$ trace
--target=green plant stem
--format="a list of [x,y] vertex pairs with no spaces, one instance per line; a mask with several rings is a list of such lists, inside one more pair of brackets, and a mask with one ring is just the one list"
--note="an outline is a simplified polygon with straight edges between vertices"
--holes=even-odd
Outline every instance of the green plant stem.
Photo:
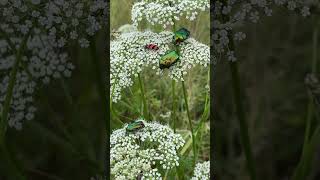
[[[9,84],[8,83],[7,91],[4,103],[3,110],[1,114],[0,131],[0,144],[4,141],[8,123],[8,118],[10,106],[13,94],[14,86],[15,86],[16,78],[21,60],[22,60],[22,52],[24,49],[30,33],[30,31],[23,39],[21,44],[16,54],[16,60],[12,69],[10,73]],[[7,40],[11,42],[9,38],[6,39],[9,39]],[[17,50],[13,50],[14,52]]]
[[240,136],[243,146],[246,158],[247,166],[248,170],[250,174],[251,180],[256,180],[256,175],[255,164],[253,158],[253,153],[252,155],[250,140],[248,130],[248,126],[246,120],[245,114],[243,108],[241,96],[240,86],[240,82],[237,61],[229,63],[231,71],[233,90],[237,114],[240,125]]
[[143,82],[141,76],[139,72],[138,76],[140,89],[141,93],[141,97],[143,102],[143,111],[144,119],[145,117],[148,121],[152,120],[149,118],[149,114],[148,110],[146,98],[144,88]]
[[190,131],[191,131],[192,138],[192,142],[193,150],[194,158],[193,162],[195,166],[196,154],[196,145],[195,138],[194,134],[193,127],[190,114],[189,109],[187,95],[185,85],[183,80],[182,82],[182,86],[184,98],[187,112],[188,119]]
[[21,57],[21,50],[19,50],[17,55],[16,56],[16,60],[10,74],[9,83],[7,88],[7,92],[4,103],[4,107],[2,113],[2,120],[0,130],[0,141],[3,141],[7,128],[8,120],[8,116],[11,102],[13,94],[14,86],[15,86],[16,78],[20,62],[22,58]]
[[[313,102],[313,98],[310,94],[309,99],[307,114],[306,126],[304,139],[303,150],[304,152],[306,149],[306,147],[309,141],[310,136],[311,136],[310,132],[312,119],[313,118],[314,106]],[[313,54],[311,66],[311,71],[312,73],[316,73],[317,59],[317,47],[318,31],[318,27],[316,26],[313,31]]]
[[13,159],[11,158],[12,156],[8,150],[6,144],[5,137],[7,129],[8,122],[8,118],[10,106],[13,94],[14,87],[16,82],[16,79],[20,63],[22,59],[22,51],[24,50],[27,40],[29,36],[29,32],[23,39],[18,51],[15,50],[13,45],[9,38],[5,36],[9,44],[14,52],[16,52],[16,60],[10,73],[9,83],[7,89],[6,95],[2,112],[1,111],[0,132],[0,149],[1,153],[7,161],[7,165],[8,170],[12,171],[13,177],[9,177],[19,180],[22,180],[27,179],[20,172],[15,163]]
[[99,137],[100,139],[98,146],[99,148],[97,152],[97,156],[99,163],[100,167],[102,167],[102,170],[105,165],[106,157],[105,159],[106,151],[106,138],[108,138],[107,132],[110,128],[110,121],[109,123],[110,118],[107,111],[109,107],[107,101],[108,96],[107,95],[106,81],[102,78],[107,76],[103,75],[104,67],[100,61],[97,55],[96,43],[94,38],[91,38],[90,51],[91,54],[94,67],[93,66],[95,73],[96,71],[96,80],[98,87],[98,92],[101,99],[100,98],[102,109],[103,115],[105,119],[99,122],[100,129],[98,130],[100,135]]
[[174,133],[176,133],[176,114],[175,99],[176,99],[175,92],[175,80],[172,80],[172,117],[173,125]]

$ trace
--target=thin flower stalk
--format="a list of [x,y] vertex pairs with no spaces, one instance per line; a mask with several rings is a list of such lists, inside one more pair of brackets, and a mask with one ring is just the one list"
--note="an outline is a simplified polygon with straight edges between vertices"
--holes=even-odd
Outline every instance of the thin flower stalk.
[[[229,11],[225,12],[225,8],[221,7],[227,7],[233,2],[225,0],[221,2],[217,2],[220,8],[218,8],[217,16],[218,20],[217,19],[218,24],[214,24],[215,29],[214,31],[220,32],[220,36],[222,33],[225,38],[220,38],[220,40],[224,39],[222,47],[226,45],[228,49],[227,56],[229,63],[230,70],[232,85],[233,93],[236,109],[237,118],[239,122],[240,126],[240,136],[241,142],[243,146],[246,159],[246,163],[249,173],[251,180],[256,180],[257,176],[256,174],[255,163],[253,158],[252,149],[250,141],[250,138],[248,130],[248,126],[243,106],[242,102],[240,82],[238,64],[234,55],[235,50],[235,46],[233,41],[234,37],[232,29],[229,29],[225,27],[226,29],[220,31],[219,28],[220,19],[222,24],[226,23],[227,24],[235,18],[229,14]],[[214,47],[217,52],[224,52],[216,49],[218,47]],[[215,39],[217,36],[213,38]]]
[[172,117],[171,115],[172,119],[174,132],[176,132],[176,102],[175,87],[175,80],[172,80]]
[[238,65],[236,61],[232,62],[230,60],[229,64],[230,66],[230,70],[232,78],[233,94],[234,96],[237,115],[238,121],[239,119],[240,129],[240,136],[243,146],[246,158],[247,166],[248,170],[250,174],[251,180],[256,180],[256,176],[255,163],[253,157],[248,129],[248,125],[247,123],[245,114],[243,109],[241,93],[240,82],[239,74]]
[[9,84],[7,90],[6,96],[5,98],[3,110],[1,113],[0,133],[0,143],[1,145],[3,140],[4,142],[5,134],[7,129],[8,121],[9,110],[13,94],[14,87],[16,82],[16,79],[20,63],[22,59],[22,52],[26,45],[27,41],[29,37],[29,32],[24,38],[20,47],[16,55],[16,60],[10,74]]
[[143,114],[146,119],[150,119],[149,116],[148,108],[146,99],[146,95],[145,93],[143,81],[141,77],[140,72],[138,75],[139,85],[141,93],[141,97],[143,102]]
[[183,91],[184,99],[186,107],[188,119],[189,126],[191,133],[192,139],[193,155],[194,155],[193,164],[195,164],[196,156],[196,146],[195,137],[193,129],[193,127],[190,114],[189,110],[188,101],[187,94],[185,86],[184,81],[180,82],[182,83],[182,87]]

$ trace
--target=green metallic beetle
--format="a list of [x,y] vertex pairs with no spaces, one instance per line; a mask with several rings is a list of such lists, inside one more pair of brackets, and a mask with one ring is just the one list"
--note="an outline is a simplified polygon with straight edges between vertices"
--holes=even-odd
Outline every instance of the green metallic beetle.
[[177,52],[173,50],[166,52],[166,54],[162,56],[159,63],[160,69],[168,68],[172,66],[174,64],[179,60],[179,56]]
[[129,132],[134,132],[139,130],[145,127],[144,122],[144,121],[140,119],[136,119],[138,120],[135,120],[130,123],[126,126],[126,131]]
[[174,32],[174,36],[173,38],[174,42],[176,45],[179,44],[184,41],[190,36],[190,32],[185,28],[180,28],[178,31]]

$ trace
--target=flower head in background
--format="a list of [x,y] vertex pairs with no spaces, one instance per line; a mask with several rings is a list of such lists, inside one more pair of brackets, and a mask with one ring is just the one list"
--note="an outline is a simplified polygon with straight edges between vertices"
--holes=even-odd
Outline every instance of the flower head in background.
[[283,6],[290,10],[295,11],[299,11],[303,17],[310,15],[310,11],[307,5],[307,1],[301,0],[254,0],[248,1],[226,0],[228,1],[217,0],[214,4],[214,19],[213,24],[214,32],[212,36],[213,40],[213,47],[216,52],[221,54],[225,53],[229,61],[236,61],[236,58],[234,54],[233,47],[229,46],[235,41],[240,41],[246,38],[246,34],[242,32],[238,32],[234,29],[241,26],[247,22],[256,23],[260,20],[262,16],[272,16],[272,8],[274,5]]
[[[74,67],[68,60],[68,56],[59,49],[52,47],[50,39],[44,35],[38,35],[31,37],[27,40],[25,48],[21,57],[21,61],[18,69],[17,78],[13,91],[13,96],[10,107],[9,116],[9,126],[18,129],[22,129],[22,122],[25,120],[33,120],[36,109],[33,105],[33,96],[38,83],[48,84],[53,79],[65,77],[70,77]],[[7,92],[7,89],[9,84],[10,72],[13,67],[17,57],[10,48],[6,40],[0,40],[0,90],[0,112],[2,112],[3,106]],[[10,38],[14,46],[19,47],[23,40],[19,38]]]
[[87,47],[89,43],[87,39],[88,36],[93,36],[107,22],[103,19],[106,15],[107,4],[106,1],[100,0],[94,0],[90,1],[82,0],[33,0],[29,1],[17,0],[2,0],[0,3],[0,16],[3,21],[0,27],[1,32],[5,32],[7,37],[21,37],[31,32],[31,34],[45,34],[50,36],[51,44],[58,47],[64,47],[69,40],[77,40],[81,47]]
[[[209,46],[198,42],[194,38],[189,38],[180,44],[179,60],[173,65],[168,68],[163,70],[159,68],[159,62],[162,56],[164,55],[173,48],[172,41],[174,33],[168,31],[164,31],[159,33],[155,33],[150,31],[141,32],[136,31],[121,34],[118,38],[111,42],[110,47],[110,61],[111,66],[110,70],[111,86],[110,90],[113,102],[117,102],[121,97],[121,90],[131,86],[133,82],[132,76],[136,76],[146,67],[152,68],[156,74],[162,74],[168,71],[170,77],[175,80],[184,81],[183,76],[186,75],[189,69],[196,65],[201,65],[205,67],[210,63],[210,50]],[[147,43],[156,45],[160,49],[154,50],[146,48]]]
[[157,0],[150,2],[146,0],[142,0],[141,2],[138,2],[133,5],[131,17],[134,25],[138,25],[139,22],[145,19],[152,25],[160,24],[165,28],[168,26],[173,25],[175,20],[180,20],[181,17],[185,17],[185,18],[190,20],[194,20],[200,12],[210,8],[210,1],[206,0]]
[[185,142],[183,138],[178,134],[174,134],[173,130],[167,126],[154,122],[149,123],[144,121],[144,127],[134,132],[128,132],[126,129],[127,125],[120,129],[116,130],[111,134],[110,141],[110,158],[111,174],[117,179],[131,179],[135,180],[138,176],[144,179],[162,179],[162,175],[160,170],[169,170],[176,166],[179,166],[179,159],[177,150],[183,146]]
[[[88,47],[90,43],[88,37],[92,36],[106,24],[105,18],[107,14],[107,3],[103,0],[94,0],[90,1],[82,0],[31,0],[27,1],[19,0],[0,0],[0,17],[2,20],[0,27],[0,81],[1,88],[0,95],[0,110],[2,111],[9,81],[9,74],[20,52],[22,60],[18,65],[17,79],[13,91],[13,97],[10,105],[9,114],[9,125],[17,129],[21,129],[23,119],[29,120],[34,117],[35,108],[32,104],[33,99],[32,97],[37,85],[42,83],[47,84],[53,79],[65,77],[70,77],[74,67],[68,60],[68,56],[63,49],[67,44],[71,40],[77,41],[81,47]],[[26,45],[21,47],[21,44],[26,40]]]
[[191,180],[209,180],[210,178],[210,161],[208,161],[201,163],[197,163],[195,168],[194,171],[194,175]]

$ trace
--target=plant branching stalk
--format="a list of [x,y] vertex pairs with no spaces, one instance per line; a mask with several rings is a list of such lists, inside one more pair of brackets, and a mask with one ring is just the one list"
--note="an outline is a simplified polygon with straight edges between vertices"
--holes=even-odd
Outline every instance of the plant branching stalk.
[[175,80],[172,80],[172,115],[173,127],[175,134],[176,132],[176,114],[175,99]]
[[[11,101],[12,100],[13,92],[16,81],[18,71],[22,58],[22,53],[25,47],[30,34],[30,31],[23,39],[21,44],[18,50],[16,50],[10,39],[6,36],[5,37],[6,40],[9,45],[14,53],[15,53],[16,59],[12,69],[10,73],[9,83],[7,89],[6,95],[2,112],[1,111],[0,126],[0,150],[2,155],[4,155],[7,160],[8,165],[8,169],[11,169],[13,174],[14,174],[13,178],[19,179],[23,180],[26,179],[19,171],[13,159],[12,160],[12,156],[9,152],[6,145],[5,137],[8,124],[8,119]],[[1,29],[0,33],[4,33]]]
[[10,73],[9,83],[7,88],[7,92],[4,103],[4,107],[2,113],[2,120],[0,129],[1,133],[0,137],[1,141],[3,140],[7,129],[8,120],[8,116],[10,107],[11,99],[12,101],[13,92],[16,80],[16,78],[20,62],[22,58],[21,57],[21,50],[19,50],[17,55],[16,56],[16,60],[14,64],[14,66]]
[[192,138],[192,142],[193,150],[194,158],[193,162],[195,165],[196,155],[196,145],[195,138],[194,134],[193,127],[190,114],[189,109],[187,95],[185,85],[183,80],[182,82],[182,86],[184,97],[187,113],[189,126],[191,132]]
[[16,78],[21,60],[22,60],[22,52],[24,49],[26,45],[27,39],[28,41],[29,34],[27,34],[23,39],[23,40],[17,52],[16,56],[16,60],[10,73],[9,83],[7,89],[6,95],[3,108],[1,115],[0,130],[0,142],[1,144],[3,140],[4,142],[5,135],[7,128],[8,122],[8,118],[10,106],[13,94],[14,86],[15,86]]
[[251,149],[250,138],[249,139],[248,126],[246,120],[245,114],[243,108],[240,90],[240,82],[237,61],[233,62],[229,62],[230,66],[232,79],[233,91],[235,102],[237,114],[240,125],[240,136],[243,146],[246,158],[247,166],[248,169],[250,174],[251,180],[256,180],[256,175],[255,166]]
[[144,88],[143,82],[141,76],[139,72],[138,76],[140,89],[141,93],[141,97],[143,101],[143,114],[145,119],[150,120],[152,120],[149,118],[149,114],[147,104],[145,93]]
[[[175,91],[175,80],[172,80],[172,116],[173,124],[174,132],[176,132],[176,111],[175,104],[176,100]],[[177,31],[176,30],[176,23],[174,18],[172,15],[173,23],[173,32]],[[179,48],[175,45],[176,50],[179,55]]]
[[[240,126],[240,136],[243,146],[246,158],[247,167],[251,178],[251,180],[256,180],[256,175],[255,164],[253,158],[252,150],[249,136],[248,127],[246,120],[245,114],[243,108],[241,96],[240,80],[239,76],[238,67],[237,61],[233,62],[229,61],[231,75],[232,77],[233,93],[235,101],[237,115]],[[232,51],[236,51],[235,50],[233,39],[232,31],[228,31],[228,39],[230,39],[229,45],[229,49]],[[218,18],[221,18],[223,22],[227,22],[231,18],[227,15],[220,15],[222,16]],[[222,2],[224,6],[228,6],[228,2],[226,0],[222,1]]]

